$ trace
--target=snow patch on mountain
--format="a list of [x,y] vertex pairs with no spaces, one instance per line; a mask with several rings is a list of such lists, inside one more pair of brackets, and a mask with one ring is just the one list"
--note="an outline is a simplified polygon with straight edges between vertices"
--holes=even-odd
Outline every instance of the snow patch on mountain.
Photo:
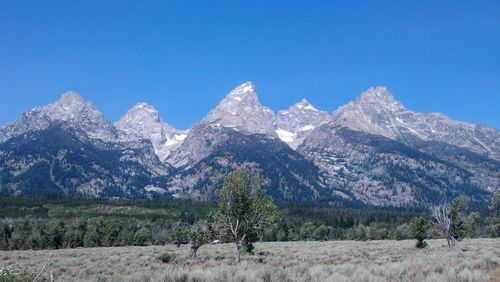
[[292,143],[295,141],[296,135],[295,133],[279,128],[276,130],[276,134],[277,132],[279,138],[283,141],[287,143]]
[[313,129],[322,124],[328,122],[330,118],[327,112],[319,110],[305,99],[302,99],[301,101],[293,105],[287,110],[279,111],[276,117],[276,125],[277,129],[276,131],[280,139],[288,144],[291,148],[296,149],[309,134]]

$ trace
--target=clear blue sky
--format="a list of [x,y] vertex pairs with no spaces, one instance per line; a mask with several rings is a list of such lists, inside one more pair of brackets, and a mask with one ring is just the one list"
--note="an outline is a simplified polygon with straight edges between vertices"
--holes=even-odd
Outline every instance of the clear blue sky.
[[353,99],[370,86],[385,85],[410,109],[426,112],[440,111],[456,119],[480,123],[500,128],[500,1],[190,1],[41,1],[1,0],[0,5],[0,125],[15,119],[25,110],[54,101],[66,90],[76,90],[102,110],[108,119],[115,121],[136,102],[145,101],[155,106],[167,122],[179,128],[186,128],[206,115],[231,88],[251,79],[256,85],[261,102],[275,110],[285,108],[305,97],[319,108],[332,112],[339,106]]

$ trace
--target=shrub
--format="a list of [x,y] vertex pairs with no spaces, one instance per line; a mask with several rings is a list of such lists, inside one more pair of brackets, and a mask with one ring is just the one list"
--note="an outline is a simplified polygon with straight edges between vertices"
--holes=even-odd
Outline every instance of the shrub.
[[4,268],[0,269],[0,282],[26,282],[34,280],[34,276],[21,271],[13,266],[9,266]]
[[175,257],[175,255],[170,253],[164,253],[160,254],[157,258],[157,260],[161,261],[163,263],[168,263],[172,261]]
[[147,243],[151,236],[149,230],[146,228],[140,228],[134,235],[134,240],[136,245],[143,246],[147,245]]

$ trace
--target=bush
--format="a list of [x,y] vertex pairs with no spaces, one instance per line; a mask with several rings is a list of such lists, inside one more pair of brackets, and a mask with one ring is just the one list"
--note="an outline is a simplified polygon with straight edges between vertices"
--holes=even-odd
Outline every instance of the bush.
[[173,254],[167,253],[163,253],[161,254],[157,257],[157,261],[158,260],[164,263],[168,263],[172,261],[175,257],[175,255]]
[[416,246],[416,248],[425,248],[427,246],[427,242],[426,242],[422,240],[423,241],[417,241]]
[[22,271],[13,266],[9,266],[2,269],[0,269],[0,282],[26,282],[34,280],[34,276]]
[[143,246],[147,245],[148,241],[149,240],[151,236],[149,230],[146,228],[140,228],[134,235],[134,237],[135,245],[142,246]]

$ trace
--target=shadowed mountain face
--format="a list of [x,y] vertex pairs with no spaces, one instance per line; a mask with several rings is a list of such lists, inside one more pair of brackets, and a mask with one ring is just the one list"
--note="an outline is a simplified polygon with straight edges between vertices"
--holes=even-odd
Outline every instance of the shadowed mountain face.
[[2,194],[8,194],[38,196],[79,196],[132,198],[149,196],[147,187],[158,185],[168,172],[168,168],[161,164],[153,153],[151,147],[133,148],[119,144],[102,143],[98,144],[80,139],[81,133],[76,133],[74,129],[69,129],[62,124],[54,124],[45,129],[28,133],[8,140],[0,145],[0,169]]
[[316,166],[277,138],[257,134],[249,135],[227,128],[218,128],[205,125],[196,125],[191,129],[191,133],[180,149],[191,153],[191,157],[185,156],[192,160],[183,167],[178,168],[169,185],[178,189],[173,193],[189,195],[194,195],[203,199],[213,199],[215,190],[220,187],[224,176],[234,170],[246,170],[260,175],[262,179],[261,185],[265,191],[279,201],[334,201],[341,202],[348,201],[355,202],[349,195],[324,186],[321,177],[321,173]]
[[65,93],[56,103],[26,111],[20,119],[0,127],[0,190],[2,194],[31,195],[113,197],[126,198],[163,197],[214,199],[225,175],[232,170],[247,170],[262,176],[262,189],[279,201],[320,201],[351,205],[363,204],[385,206],[420,206],[449,199],[464,193],[477,202],[485,202],[492,193],[500,187],[500,133],[496,129],[452,120],[439,113],[425,114],[409,111],[384,87],[370,88],[355,100],[341,107],[330,116],[304,99],[275,115],[272,110],[260,104],[254,85],[248,82],[235,88],[203,119],[188,130],[178,130],[167,124],[154,107],[145,103],[138,103],[113,125],[90,103],[74,92]]

